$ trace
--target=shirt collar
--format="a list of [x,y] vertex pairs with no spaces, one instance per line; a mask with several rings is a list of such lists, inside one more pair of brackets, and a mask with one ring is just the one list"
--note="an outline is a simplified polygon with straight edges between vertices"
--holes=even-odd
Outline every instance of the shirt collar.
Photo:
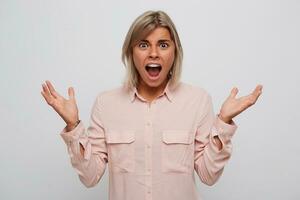
[[[164,90],[159,96],[166,95],[168,100],[171,102],[173,101],[173,99],[174,95],[172,90],[170,88],[170,82],[169,80]],[[140,95],[139,95],[136,87],[132,88],[129,92],[130,102],[133,102],[138,95],[140,98]]]

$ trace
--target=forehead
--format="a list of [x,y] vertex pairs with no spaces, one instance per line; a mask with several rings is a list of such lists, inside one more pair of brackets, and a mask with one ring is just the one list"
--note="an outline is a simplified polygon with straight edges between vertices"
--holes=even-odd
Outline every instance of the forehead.
[[159,40],[163,39],[167,40],[171,40],[171,36],[169,30],[167,28],[163,27],[158,27],[153,30],[144,38],[143,39],[151,41],[154,40]]

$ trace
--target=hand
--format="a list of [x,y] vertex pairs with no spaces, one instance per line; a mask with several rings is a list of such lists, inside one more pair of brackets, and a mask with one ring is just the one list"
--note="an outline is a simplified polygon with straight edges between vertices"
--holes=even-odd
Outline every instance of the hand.
[[233,118],[251,106],[254,105],[260,95],[261,95],[263,86],[261,85],[257,85],[254,91],[250,94],[239,98],[235,98],[238,92],[238,90],[235,86],[231,91],[231,93],[222,105],[219,115],[220,119],[227,123],[230,123],[232,119]]
[[74,93],[74,89],[72,87],[68,88],[68,91],[69,99],[66,99],[59,94],[54,88],[50,81],[46,81],[46,85],[44,82],[42,85],[43,91],[40,92],[48,104],[49,105],[59,114],[66,123],[68,127],[71,127],[75,125],[79,118],[78,115],[78,110],[76,102]]

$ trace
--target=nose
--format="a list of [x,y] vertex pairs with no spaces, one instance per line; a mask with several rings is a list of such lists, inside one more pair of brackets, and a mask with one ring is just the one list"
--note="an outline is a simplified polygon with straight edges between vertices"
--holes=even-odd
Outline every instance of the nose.
[[154,58],[158,58],[158,54],[159,54],[156,47],[152,47],[151,49],[150,47],[149,57],[153,59]]

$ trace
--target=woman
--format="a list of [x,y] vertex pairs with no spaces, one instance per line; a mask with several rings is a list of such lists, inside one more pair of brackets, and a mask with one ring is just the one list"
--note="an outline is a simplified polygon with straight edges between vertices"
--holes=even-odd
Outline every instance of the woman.
[[82,183],[87,187],[91,187],[97,184],[105,171],[107,162],[109,167],[109,200],[140,200],[144,199],[165,200],[194,200],[198,198],[194,177],[194,169],[202,182],[208,185],[213,185],[221,175],[225,165],[230,157],[232,149],[231,139],[237,127],[232,119],[247,108],[255,103],[262,91],[262,86],[258,85],[252,93],[244,97],[236,98],[237,88],[233,88],[230,94],[223,104],[218,115],[214,114],[211,96],[205,89],[180,82],[181,69],[183,53],[180,41],[175,26],[167,14],[161,11],[149,11],[144,13],[135,20],[128,31],[123,47],[122,59],[126,67],[127,73],[123,86],[98,94],[92,109],[90,125],[86,130],[83,123],[79,118],[73,87],[68,88],[69,99],[62,98],[48,80],[43,86],[42,94],[46,101],[63,119],[66,123],[66,127],[60,133],[67,146],[72,165],[76,170]]

